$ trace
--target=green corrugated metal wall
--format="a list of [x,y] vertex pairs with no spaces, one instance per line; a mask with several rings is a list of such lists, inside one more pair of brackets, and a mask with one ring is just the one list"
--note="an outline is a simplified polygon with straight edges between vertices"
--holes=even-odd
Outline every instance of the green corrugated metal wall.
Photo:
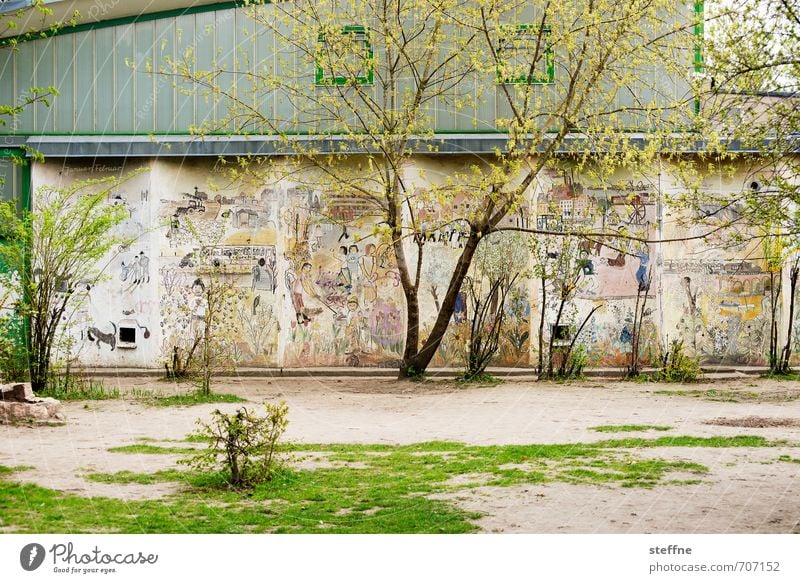
[[[12,103],[31,86],[56,86],[60,93],[49,108],[42,104],[27,108],[12,124],[0,128],[0,134],[187,134],[191,126],[222,117],[227,109],[223,103],[215,104],[199,90],[185,96],[171,77],[147,72],[148,67],[159,69],[168,57],[176,59],[192,46],[198,70],[213,69],[214,63],[256,72],[261,67],[278,67],[275,40],[267,30],[256,31],[254,21],[246,16],[244,9],[227,8],[166,17],[153,20],[93,28],[20,43],[16,52],[7,47],[0,48],[0,103]],[[469,132],[494,130],[496,118],[507,115],[498,99],[494,77],[464,82],[459,90],[477,95],[479,87],[483,87],[476,105],[457,111],[445,103],[433,103],[430,108],[431,123],[436,130]],[[260,107],[272,118],[292,119],[292,106],[284,96],[261,95]],[[687,89],[664,77],[664,98],[687,93]],[[230,74],[218,80],[223,86],[234,82]],[[620,102],[632,101],[633,96],[620,93]],[[236,81],[243,87],[248,82],[242,73]],[[308,83],[314,84],[313,71],[308,70]],[[309,126],[298,129],[312,131],[316,128]],[[692,6],[687,7],[687,18],[692,13]],[[660,75],[655,64],[652,75]],[[644,99],[652,97],[643,92]]]

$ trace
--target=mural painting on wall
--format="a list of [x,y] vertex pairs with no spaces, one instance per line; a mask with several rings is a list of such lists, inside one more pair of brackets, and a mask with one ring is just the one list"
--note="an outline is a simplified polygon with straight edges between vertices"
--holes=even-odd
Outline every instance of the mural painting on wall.
[[681,339],[689,352],[698,356],[703,364],[765,365],[769,345],[771,276],[764,259],[765,253],[760,243],[746,236],[746,226],[736,224],[741,217],[739,205],[723,202],[735,198],[732,194],[753,187],[752,176],[747,172],[732,175],[726,174],[708,176],[702,186],[704,201],[690,213],[678,219],[672,236],[704,237],[669,247],[663,265],[663,301],[665,308],[664,334],[670,338]]
[[[639,241],[601,236],[580,241],[577,252],[582,274],[571,324],[581,322],[594,306],[600,306],[581,335],[587,351],[589,364],[597,366],[624,366],[628,361],[632,345],[634,313],[637,295],[641,293],[651,307],[645,309],[645,319],[642,326],[642,353],[645,363],[655,356],[658,348],[658,334],[652,319],[655,306],[655,288],[652,284],[652,247]],[[652,239],[656,215],[657,188],[645,181],[622,178],[603,186],[591,185],[570,169],[549,171],[549,187],[536,198],[536,228],[556,232],[584,231],[603,232],[623,231],[640,239]],[[557,306],[547,306],[548,324],[551,314],[557,313]]]
[[755,261],[732,261],[681,259],[664,261],[664,304],[678,308],[680,316],[668,326],[672,331],[670,336],[683,340],[685,347],[698,356],[703,364],[730,364],[763,365],[768,347],[770,275]]
[[403,300],[399,280],[391,249],[372,234],[372,224],[368,216],[368,207],[362,199],[335,193],[324,193],[308,188],[292,187],[287,190],[287,202],[281,214],[281,224],[284,230],[286,268],[282,285],[290,301],[283,303],[286,339],[285,366],[322,365],[373,366],[395,366],[402,353],[404,334]]
[[[150,276],[148,234],[146,227],[150,221],[149,193],[151,176],[149,171],[141,171],[141,164],[134,160],[125,163],[111,159],[101,164],[92,164],[65,162],[61,165],[54,162],[36,166],[32,180],[37,185],[67,185],[77,181],[100,180],[113,177],[126,178],[108,192],[106,203],[110,206],[121,206],[126,211],[123,220],[112,230],[112,235],[126,242],[114,248],[104,261],[104,273],[96,281],[80,281],[72,293],[72,309],[65,314],[65,322],[71,339],[68,357],[89,365],[144,365],[151,360],[151,353],[155,348],[150,340],[152,327],[151,314],[156,312],[155,295],[147,285]],[[98,181],[97,188],[105,188],[107,183]]]
[[[470,197],[458,194],[447,207],[424,202],[426,198],[422,190],[418,189],[415,197],[420,201],[416,213],[422,231],[415,237],[415,242],[424,244],[422,281],[419,298],[420,304],[421,341],[425,339],[433,326],[456,263],[469,233],[467,225],[457,218],[466,216],[470,211]],[[530,307],[525,279],[521,277],[507,295],[498,349],[492,364],[496,366],[523,366],[529,363],[529,334]],[[451,323],[432,361],[432,366],[462,366],[466,359],[466,350],[469,339],[472,315],[471,301],[465,286],[458,294]],[[487,246],[477,252],[475,257],[482,256],[509,259],[508,242],[499,236],[485,239],[481,244]],[[530,214],[528,205],[521,205],[515,213],[506,218],[507,223],[518,226],[527,226]],[[485,279],[487,275],[481,268],[487,266],[474,259],[469,278],[473,280]],[[520,251],[525,254],[524,245],[518,245],[511,251]],[[522,265],[514,269],[523,271],[527,260],[521,258]]]
[[[271,187],[264,188],[254,195],[245,192],[208,194],[196,186],[168,198],[161,198],[160,207],[165,241],[161,247],[159,286],[161,300],[162,358],[168,358],[176,346],[185,352],[203,335],[206,305],[204,295],[209,277],[225,277],[235,287],[235,293],[223,310],[221,333],[233,339],[230,354],[234,365],[276,365],[279,326],[277,286],[278,276],[278,243],[277,211],[281,203],[281,190]],[[203,176],[181,176],[182,180],[202,180]]]

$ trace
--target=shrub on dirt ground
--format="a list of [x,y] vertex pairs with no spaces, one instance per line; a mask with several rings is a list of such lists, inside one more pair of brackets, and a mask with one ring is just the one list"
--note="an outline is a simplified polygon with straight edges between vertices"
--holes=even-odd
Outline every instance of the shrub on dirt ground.
[[695,382],[702,373],[699,363],[696,359],[685,354],[682,340],[673,340],[670,344],[669,348],[661,354],[659,358],[660,370],[652,375],[653,380],[665,382]]
[[283,401],[277,404],[265,403],[266,415],[260,416],[253,410],[243,407],[230,414],[223,413],[218,409],[212,412],[212,420],[208,424],[199,419],[197,423],[201,428],[190,437],[208,442],[208,447],[192,453],[184,462],[199,471],[221,471],[226,477],[230,485],[235,488],[250,488],[272,479],[285,461],[283,454],[284,446],[279,442],[288,424],[288,405]]
[[28,370],[27,355],[24,343],[24,321],[15,315],[0,315],[0,382],[21,382],[28,379]]

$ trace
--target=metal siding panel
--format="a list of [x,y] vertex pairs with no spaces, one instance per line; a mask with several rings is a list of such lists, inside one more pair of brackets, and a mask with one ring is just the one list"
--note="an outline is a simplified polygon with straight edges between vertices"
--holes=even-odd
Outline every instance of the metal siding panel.
[[[254,74],[261,79],[268,78],[274,72],[275,62],[275,35],[271,30],[265,27],[255,27],[255,53]],[[274,94],[261,88],[257,91],[255,105],[264,117],[271,120],[274,116],[275,108],[275,103]],[[262,128],[263,132],[268,128]]]
[[[177,82],[178,87],[173,89],[177,93],[176,102],[175,132],[186,133],[195,122],[194,95],[196,88],[190,83]],[[186,55],[186,51],[195,48],[197,44],[203,43],[202,31],[198,37],[195,33],[195,15],[187,15],[176,18],[176,27],[177,45],[175,58],[181,61]]]
[[[243,10],[233,11],[235,15],[235,30],[236,38],[235,67],[240,73],[237,77],[237,87],[239,98],[250,104],[255,103],[255,89],[256,85],[251,75],[255,69],[256,54],[254,33],[255,33],[254,20]],[[256,131],[252,125],[244,130],[251,133]],[[252,122],[258,122],[255,118]]]
[[[18,50],[14,58],[16,66],[16,78],[15,103],[22,103],[23,95],[27,95],[34,82],[34,47],[35,43],[29,42],[18,46]],[[17,116],[16,120],[19,133],[29,133],[34,131],[34,121],[33,108],[29,107],[25,107],[23,111]]]
[[[0,48],[0,103],[9,104],[13,103],[15,94],[14,79],[14,66],[13,51],[9,48]],[[10,133],[12,129],[12,122],[4,116],[0,118],[0,134]]]
[[94,67],[94,31],[89,31],[85,33],[80,33],[76,38],[74,65],[76,72],[76,115],[75,132],[95,132],[94,91],[95,74]]
[[[44,89],[55,85],[54,78],[54,48],[53,39],[43,39],[37,42],[35,74],[35,85],[40,88]],[[40,103],[36,105],[34,113],[37,132],[54,132],[54,113],[52,106],[56,96],[52,96],[48,98],[50,106]]]
[[[280,32],[275,38],[273,49],[274,53],[273,66],[273,76],[283,76],[288,77],[286,70],[290,68],[296,70],[296,55],[290,44],[284,41],[281,37],[292,38],[292,30],[286,23],[276,21],[276,27]],[[273,117],[288,131],[294,131],[294,120],[297,113],[295,108],[285,91],[275,91],[274,96],[274,104]],[[310,77],[308,88],[312,88],[315,80]],[[292,77],[289,82],[293,83],[298,82],[297,77]],[[308,105],[304,103],[301,107]]]
[[[226,11],[214,12],[215,18],[215,31],[216,35],[215,54],[218,68],[222,71],[231,71],[235,69],[236,37],[235,19],[230,18]],[[234,128],[232,124],[221,125],[221,121],[229,115],[231,105],[227,99],[221,99],[215,106],[215,118],[220,131],[230,131]],[[236,93],[236,76],[231,73],[221,73],[216,80],[221,91]]]
[[71,133],[74,129],[75,98],[74,70],[74,40],[76,35],[63,35],[52,39],[55,43],[56,73],[55,85],[60,95],[54,102],[54,131]]
[[155,57],[153,62],[151,79],[155,85],[155,101],[153,105],[155,112],[155,129],[160,132],[173,132],[181,130],[175,126],[175,92],[172,77],[166,75],[168,67],[167,58],[175,59],[175,19],[156,20],[155,32],[156,36],[154,46]]
[[478,91],[476,84],[474,75],[471,75],[463,80],[460,84],[464,100],[464,104],[462,108],[456,111],[455,115],[456,117],[455,125],[457,129],[464,131],[472,131],[479,128],[475,125],[477,123],[478,111],[476,103]]
[[495,87],[494,75],[487,75],[482,83],[476,78],[476,84],[480,84],[481,89],[479,94],[476,114],[477,118],[477,130],[495,129],[496,125],[496,109],[497,95]]
[[114,36],[114,29],[108,28],[95,30],[95,61],[97,68],[95,82],[96,130],[105,133],[114,132],[114,115],[117,105],[117,100],[114,88],[114,64],[113,60]]
[[146,22],[135,25],[135,69],[134,73],[135,89],[134,93],[135,99],[134,107],[136,111],[134,125],[136,132],[151,132],[155,131],[154,94],[154,81],[152,73],[147,70],[153,67],[154,59],[154,22]]
[[131,67],[133,59],[134,24],[115,28],[114,59],[114,69],[115,73],[114,90],[117,107],[114,112],[115,120],[115,132],[132,132],[134,127],[134,79]]
[[[214,13],[200,13],[195,15],[195,29],[197,38],[202,40],[195,42],[196,71],[212,71],[214,67],[215,21]],[[195,123],[199,126],[205,121],[213,122],[214,116],[213,98],[207,89],[203,88],[194,90]]]

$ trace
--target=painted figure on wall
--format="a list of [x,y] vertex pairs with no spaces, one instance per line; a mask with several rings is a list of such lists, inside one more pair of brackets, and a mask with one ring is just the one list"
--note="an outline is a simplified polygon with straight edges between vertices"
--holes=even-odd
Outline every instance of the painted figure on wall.
[[190,308],[192,316],[190,326],[190,337],[195,338],[199,338],[203,336],[205,332],[205,321],[207,309],[207,305],[205,295],[205,285],[201,278],[196,278],[191,285],[191,303]]
[[311,316],[316,316],[323,312],[323,308],[319,307],[310,307],[306,304],[312,299],[320,303],[329,309],[321,295],[315,283],[312,271],[312,264],[304,261],[299,274],[295,276],[287,272],[288,279],[290,279],[289,287],[291,291],[292,304],[294,308],[296,320],[298,324],[308,324],[312,320]]
[[378,267],[375,254],[376,246],[371,243],[366,245],[364,254],[359,261],[359,267],[362,285],[362,295],[365,306],[370,306],[377,300],[377,292],[376,288],[378,276]]
[[264,291],[275,292],[275,280],[274,257],[270,257],[269,264],[266,258],[261,257],[251,269],[252,277],[251,291]]
[[348,257],[348,250],[346,246],[340,246],[339,249],[340,256],[337,258],[340,262],[339,270],[336,276],[336,285],[343,294],[348,294],[352,292],[352,275],[347,261]]
[[350,366],[357,366],[359,363],[359,355],[362,353],[369,353],[365,338],[367,331],[366,320],[360,308],[358,298],[352,295],[347,301],[347,308],[345,334],[348,345],[346,354],[348,355],[347,361]]

